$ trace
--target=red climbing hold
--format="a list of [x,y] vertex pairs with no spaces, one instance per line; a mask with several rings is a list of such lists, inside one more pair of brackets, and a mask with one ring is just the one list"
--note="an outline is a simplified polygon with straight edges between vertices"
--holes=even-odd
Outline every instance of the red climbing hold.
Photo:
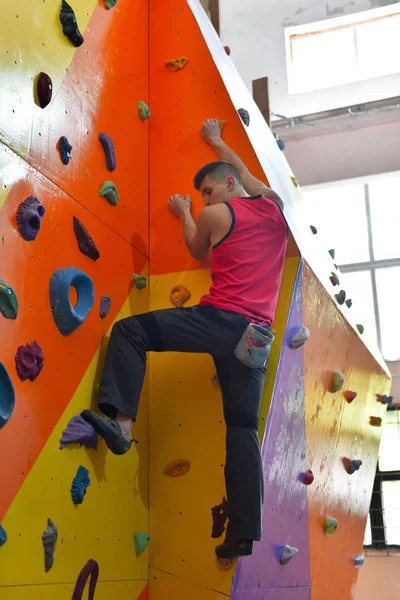
[[346,400],[349,404],[357,397],[357,392],[349,391],[345,391],[344,394],[343,394]]
[[231,50],[229,46],[224,46],[224,48],[226,52],[226,53],[229,57],[231,54]]
[[311,470],[307,470],[304,475],[304,484],[306,485],[310,485],[313,483],[314,479],[314,475],[312,471]]

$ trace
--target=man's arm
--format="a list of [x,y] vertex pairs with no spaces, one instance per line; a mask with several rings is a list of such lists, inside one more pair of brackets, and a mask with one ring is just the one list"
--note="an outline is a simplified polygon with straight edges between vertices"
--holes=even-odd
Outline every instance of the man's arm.
[[277,193],[270,189],[262,182],[252,175],[246,166],[236,153],[224,143],[221,137],[221,133],[218,120],[214,119],[208,119],[204,124],[200,132],[203,138],[216,152],[221,160],[227,161],[234,165],[238,170],[241,176],[244,189],[251,197],[260,194],[273,200],[280,206],[282,211],[284,207],[284,203]]
[[183,226],[183,230],[185,242],[191,256],[196,260],[200,260],[206,256],[211,245],[211,239],[210,239],[213,221],[212,207],[207,207],[200,211],[196,224],[191,214],[191,201],[190,196],[183,197],[179,195],[173,195],[169,201],[169,207],[172,212],[181,219]]

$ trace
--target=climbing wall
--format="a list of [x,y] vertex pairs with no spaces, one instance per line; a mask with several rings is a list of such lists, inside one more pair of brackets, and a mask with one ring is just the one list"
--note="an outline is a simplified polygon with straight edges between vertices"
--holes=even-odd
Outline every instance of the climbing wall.
[[[61,4],[58,0],[17,0],[2,7],[0,52],[1,56],[0,129],[0,277],[15,293],[19,310],[15,320],[0,315],[1,346],[0,359],[13,383],[16,400],[12,416],[0,431],[0,521],[9,539],[0,549],[0,597],[10,599],[70,599],[79,573],[90,558],[100,565],[96,598],[147,598],[148,554],[135,555],[133,532],[148,533],[148,392],[145,386],[135,436],[140,442],[127,457],[111,456],[101,440],[96,451],[73,444],[60,451],[59,444],[62,433],[72,417],[95,405],[99,379],[110,329],[116,319],[149,310],[148,289],[137,290],[132,279],[134,273],[148,275],[148,124],[139,120],[137,101],[148,101],[147,34],[147,11],[140,1],[122,1],[110,10],[95,0],[70,1],[85,41],[77,48],[63,34],[59,16]],[[63,337],[56,325],[49,296],[49,283],[55,270],[74,266],[92,279],[95,303],[83,323],[69,335]],[[36,240],[25,241],[17,229],[16,215],[19,206],[28,196],[36,196],[46,210]],[[14,358],[19,347],[36,340],[44,354],[43,368],[35,381],[19,379]],[[49,517],[59,529],[52,570],[45,572],[42,538]],[[101,256],[95,261],[80,251],[73,228],[73,216],[87,229]],[[91,483],[82,504],[75,506],[71,498],[71,485],[80,464],[88,469]],[[52,80],[52,99],[46,108],[40,108],[37,92],[38,74],[44,71]],[[109,172],[98,133],[105,132],[115,145],[116,170]],[[121,200],[114,206],[98,194],[102,185],[112,179]],[[68,165],[61,161],[59,138],[66,136],[72,148]],[[69,293],[73,305],[87,294],[78,281]],[[99,317],[101,296],[111,298],[111,308],[104,318]],[[2,371],[0,403],[4,408],[8,397],[3,386],[7,378]]]

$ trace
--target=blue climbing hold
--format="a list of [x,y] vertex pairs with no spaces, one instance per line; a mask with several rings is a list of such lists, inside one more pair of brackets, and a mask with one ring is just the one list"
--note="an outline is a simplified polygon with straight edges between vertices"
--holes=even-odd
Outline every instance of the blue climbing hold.
[[67,138],[64,136],[62,136],[59,141],[59,148],[63,164],[68,165],[71,156],[72,146],[69,142]]
[[0,429],[6,425],[10,418],[13,412],[15,405],[15,393],[13,385],[8,373],[4,365],[0,361]]
[[0,525],[0,547],[4,545],[7,541],[7,534],[4,528]]
[[384,404],[389,405],[393,403],[393,396],[386,395],[382,395],[384,396],[381,396],[381,403]]
[[285,142],[281,139],[278,138],[277,140],[277,144],[280,150],[283,151],[285,148]]
[[[65,336],[69,335],[83,323],[92,308],[94,301],[94,287],[91,278],[84,272],[74,267],[68,267],[56,270],[51,277],[49,286],[51,309],[55,323],[61,334]],[[73,306],[69,298],[69,292],[71,286],[75,288],[77,292],[78,298],[77,304]]]
[[74,504],[82,504],[86,493],[87,488],[90,486],[91,482],[90,483],[89,472],[84,466],[79,466],[76,474],[73,480],[71,488],[71,496]]
[[355,558],[355,567],[358,568],[362,567],[364,565],[365,559],[363,555],[357,555]]

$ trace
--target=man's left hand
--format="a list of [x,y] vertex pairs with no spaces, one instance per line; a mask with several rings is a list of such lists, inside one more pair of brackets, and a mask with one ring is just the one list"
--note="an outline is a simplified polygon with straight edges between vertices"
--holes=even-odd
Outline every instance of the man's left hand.
[[171,196],[168,202],[168,206],[171,211],[178,217],[183,218],[185,214],[189,213],[190,215],[192,202],[190,195],[187,195],[184,197],[178,194]]

